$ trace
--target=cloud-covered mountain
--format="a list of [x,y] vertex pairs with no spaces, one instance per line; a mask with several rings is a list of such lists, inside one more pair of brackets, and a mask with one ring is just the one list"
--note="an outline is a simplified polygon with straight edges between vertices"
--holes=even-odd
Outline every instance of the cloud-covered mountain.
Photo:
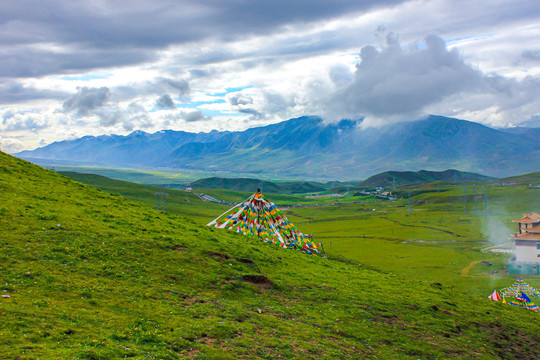
[[537,171],[540,155],[540,133],[534,129],[506,131],[497,130],[472,122],[433,115],[421,120],[399,123],[376,128],[361,128],[361,121],[348,120],[327,124],[319,117],[302,117],[263,127],[253,128],[240,132],[191,133],[170,131],[163,131],[152,134],[135,132],[127,136],[85,137],[77,140],[58,142],[37,150],[18,153],[20,157],[103,163],[117,165],[160,166],[261,174],[284,178],[359,179],[384,171],[395,170],[399,171],[424,169],[443,170],[450,168],[498,177]]

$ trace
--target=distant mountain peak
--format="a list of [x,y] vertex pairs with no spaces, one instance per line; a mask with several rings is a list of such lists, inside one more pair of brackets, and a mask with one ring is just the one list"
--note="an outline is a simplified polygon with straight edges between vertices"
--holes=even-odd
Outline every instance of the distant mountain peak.
[[128,135],[126,136],[130,137],[133,137],[138,136],[147,135],[147,133],[141,130],[136,130],[134,131]]

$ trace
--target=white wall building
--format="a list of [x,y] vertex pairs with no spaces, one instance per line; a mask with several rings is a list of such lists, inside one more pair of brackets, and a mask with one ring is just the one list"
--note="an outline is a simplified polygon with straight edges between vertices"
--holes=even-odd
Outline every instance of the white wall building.
[[515,256],[510,259],[508,263],[508,272],[516,274],[540,274],[540,213],[532,212],[528,214],[524,214],[522,218],[513,220],[511,221],[518,223],[518,233],[512,235],[510,238],[514,240],[515,244]]

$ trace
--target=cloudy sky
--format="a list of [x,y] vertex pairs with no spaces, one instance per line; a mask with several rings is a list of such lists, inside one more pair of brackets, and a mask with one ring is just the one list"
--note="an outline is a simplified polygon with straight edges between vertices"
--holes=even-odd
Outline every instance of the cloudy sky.
[[518,126],[540,126],[540,2],[536,0],[505,1],[435,0],[431,1],[365,0],[96,0],[83,2],[70,0],[19,0],[0,3],[0,149],[9,152],[31,149],[56,141],[89,135],[126,134],[136,130],[151,132],[166,129],[191,131],[236,130],[273,123],[302,115],[321,115],[326,121],[365,117],[364,126],[374,126],[391,122],[417,119],[427,114],[444,115],[474,121],[495,127]]

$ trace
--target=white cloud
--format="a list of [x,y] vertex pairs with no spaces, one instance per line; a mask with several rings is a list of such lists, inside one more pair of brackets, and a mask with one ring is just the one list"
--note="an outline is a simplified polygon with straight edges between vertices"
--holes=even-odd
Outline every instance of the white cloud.
[[371,45],[363,46],[360,55],[361,61],[357,64],[353,82],[345,81],[338,84],[337,91],[329,96],[325,104],[329,113],[338,118],[356,118],[360,116],[372,116],[378,118],[392,118],[397,117],[415,119],[427,105],[439,102],[452,94],[478,90],[484,86],[482,74],[471,66],[465,63],[456,49],[448,51],[442,38],[432,35],[425,38],[425,48],[411,46],[403,48],[395,34],[388,33],[386,47],[380,50]]
[[25,146],[23,142],[15,138],[7,138],[0,136],[0,150],[6,153],[15,153],[23,150]]
[[242,94],[236,93],[232,93],[234,94],[228,94],[227,98],[230,104],[234,106],[238,106],[247,105],[253,104],[253,99],[250,97]]
[[49,126],[46,117],[41,114],[36,112],[20,113],[14,113],[10,110],[7,110],[2,117],[2,122],[0,128],[3,132],[17,132],[26,131],[34,133]]

